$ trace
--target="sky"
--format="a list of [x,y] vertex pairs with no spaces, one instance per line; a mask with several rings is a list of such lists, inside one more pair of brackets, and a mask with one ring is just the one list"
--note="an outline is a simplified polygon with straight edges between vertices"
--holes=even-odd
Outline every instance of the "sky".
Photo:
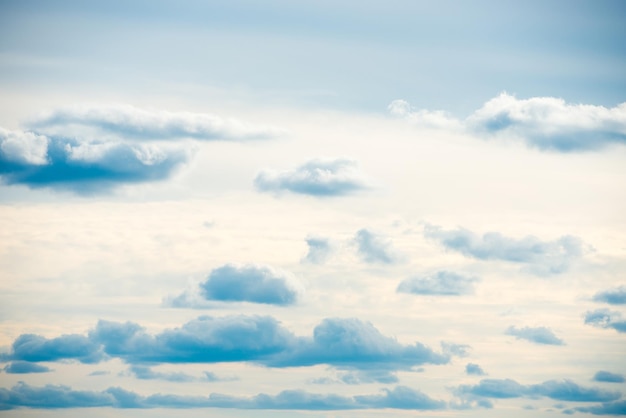
[[0,1],[0,409],[5,417],[202,417],[529,417],[626,415],[626,7],[622,1],[288,1]]

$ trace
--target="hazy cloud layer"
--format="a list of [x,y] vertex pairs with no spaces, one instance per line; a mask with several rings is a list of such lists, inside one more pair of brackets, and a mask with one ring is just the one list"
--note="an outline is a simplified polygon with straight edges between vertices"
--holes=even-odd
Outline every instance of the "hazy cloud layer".
[[[42,361],[75,360],[83,362],[94,362],[110,358],[119,358],[131,364],[154,363],[210,363],[247,361],[274,367],[295,367],[325,364],[341,368],[360,370],[385,370],[406,369],[423,364],[444,364],[449,362],[452,355],[459,355],[448,350],[438,353],[418,342],[411,345],[402,345],[392,338],[385,336],[370,323],[355,319],[330,318],[324,320],[314,328],[312,337],[297,337],[272,317],[264,316],[236,316],[214,317],[202,316],[185,324],[179,328],[169,329],[155,335],[149,334],[140,325],[130,322],[122,323],[101,320],[88,336],[72,335],[50,339],[30,334],[18,337],[12,347],[12,352],[5,356],[7,361],[13,360]],[[150,369],[135,369],[146,377],[151,375]]]
[[287,390],[274,395],[260,394],[250,397],[235,396],[213,393],[208,396],[191,396],[167,394],[157,394],[145,396],[117,387],[100,391],[76,391],[67,386],[47,385],[43,387],[34,387],[24,383],[19,383],[10,389],[0,388],[0,409],[7,410],[21,407],[49,409],[56,408],[103,407],[124,408],[226,408],[249,409],[337,410],[358,409],[381,409],[386,408],[412,410],[433,410],[446,408],[446,402],[433,399],[421,392],[404,386],[398,386],[391,390],[384,389],[382,394],[368,395],[344,396],[332,394],[315,394],[300,390]]
[[596,327],[613,329],[621,333],[626,333],[626,320],[623,318],[621,313],[616,311],[611,311],[607,309],[599,309],[592,311],[588,311],[585,315],[585,323]]
[[282,171],[272,170],[264,170],[258,174],[253,183],[258,191],[279,193],[286,191],[293,193],[321,197],[342,196],[351,194],[368,188],[363,176],[358,169],[357,164],[354,160],[344,159],[316,159],[308,162],[294,169]]
[[300,290],[294,279],[290,275],[267,266],[249,265],[235,265],[229,264],[213,270],[206,281],[200,285],[202,295],[208,300],[231,301],[243,301],[268,304],[283,305],[290,305],[296,303]]
[[523,385],[511,379],[484,379],[475,385],[461,385],[454,390],[455,395],[462,397],[476,397],[493,398],[498,399],[541,396],[560,401],[591,402],[603,402],[614,401],[618,399],[623,395],[619,392],[611,391],[596,387],[587,387],[581,386],[572,381],[567,379],[561,380],[552,380],[533,385]]
[[601,302],[615,305],[619,305],[626,304],[626,286],[620,286],[615,288],[602,291],[597,293],[593,296],[593,300],[597,302]]
[[510,326],[505,332],[505,334],[514,336],[518,339],[522,339],[539,344],[550,345],[565,345],[564,341],[559,338],[547,327],[522,327],[518,328],[514,326]]
[[442,111],[418,110],[411,108],[410,104],[403,100],[395,100],[387,107],[392,115],[405,118],[412,123],[423,127],[465,131],[481,137],[509,138],[524,141],[528,146],[544,150],[563,152],[583,151],[599,149],[611,144],[626,144],[626,102],[611,108],[600,106],[566,103],[563,99],[551,97],[535,97],[528,99],[519,99],[505,92],[489,101],[464,120],[459,120]]
[[414,277],[407,278],[399,284],[397,291],[403,293],[409,293],[421,295],[436,295],[453,296],[474,294],[474,283],[479,280],[474,277],[467,277],[456,273],[445,271],[440,271],[430,276]]
[[22,184],[32,188],[46,187],[69,190],[82,193],[90,193],[106,190],[118,184],[146,182],[162,180],[171,176],[176,168],[189,160],[189,153],[184,147],[160,146],[139,143],[133,144],[115,141],[88,141],[59,137],[49,137],[28,132],[0,130],[0,177],[5,184]]
[[624,375],[616,373],[605,371],[599,371],[594,374],[593,380],[598,382],[621,383],[626,381]]
[[147,110],[127,105],[101,106],[83,106],[53,110],[33,118],[28,125],[31,129],[45,134],[56,135],[90,137],[113,136],[125,139],[154,140],[174,140],[186,138],[200,140],[233,140],[264,139],[284,135],[284,130],[274,127],[253,125],[231,118],[227,119],[210,114],[186,112],[172,112],[160,110]]
[[393,264],[401,260],[401,256],[393,248],[390,240],[381,235],[375,233],[366,229],[361,229],[355,234],[354,241],[357,247],[357,252],[360,258],[367,263],[382,264]]
[[425,236],[438,242],[447,249],[456,251],[468,257],[484,260],[500,260],[524,264],[532,273],[541,275],[562,273],[567,270],[572,263],[584,255],[586,248],[579,238],[572,236],[563,236],[553,241],[542,241],[532,235],[521,238],[515,238],[507,237],[497,232],[490,232],[480,235],[463,228],[452,230],[445,230],[440,227],[432,225],[426,225],[424,229]]

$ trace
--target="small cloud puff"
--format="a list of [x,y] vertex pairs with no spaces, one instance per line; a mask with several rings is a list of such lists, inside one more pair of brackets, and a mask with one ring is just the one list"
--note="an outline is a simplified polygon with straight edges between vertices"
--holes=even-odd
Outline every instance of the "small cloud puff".
[[626,102],[611,108],[600,106],[566,103],[563,99],[550,97],[535,97],[523,100],[502,92],[500,95],[490,100],[464,120],[460,120],[442,111],[415,110],[405,100],[395,100],[389,106],[389,110],[392,115],[404,118],[411,122],[424,127],[454,130],[462,130],[483,136],[487,134],[495,137],[514,138],[525,142],[528,146],[544,150],[563,152],[594,150],[613,144],[626,144]]
[[432,295],[453,296],[474,294],[474,283],[479,280],[474,277],[467,277],[456,273],[445,271],[440,271],[431,276],[419,277],[411,277],[406,279],[399,284],[397,291],[403,293],[408,293],[420,295]]
[[468,363],[465,368],[465,370],[467,375],[471,375],[482,376],[486,374],[481,367],[477,364],[472,363]]
[[32,129],[45,134],[79,137],[103,137],[146,140],[174,140],[187,138],[198,140],[231,140],[264,139],[283,135],[284,131],[275,127],[251,125],[235,119],[226,119],[213,115],[201,113],[147,110],[127,105],[81,106],[59,109],[41,114],[31,120],[28,126]]
[[254,180],[254,184],[257,190],[264,192],[270,192],[279,193],[285,191],[293,193],[319,197],[345,196],[368,188],[368,187],[354,160],[344,159],[316,159],[308,162],[294,169],[285,171],[265,170],[259,173]]
[[593,380],[599,382],[618,383],[622,383],[626,381],[624,375],[610,372],[606,371],[599,371],[594,374]]
[[626,333],[626,320],[624,320],[621,313],[616,311],[611,311],[607,309],[599,309],[592,311],[588,311],[585,315],[585,323],[596,327],[613,329],[621,333]]
[[356,234],[354,238],[354,242],[357,246],[357,252],[361,259],[368,263],[389,264],[393,264],[400,261],[402,257],[392,248],[391,242],[382,236],[370,231],[366,229],[360,229]]
[[523,339],[534,343],[548,345],[565,345],[564,341],[559,338],[547,327],[525,327],[519,328],[512,326],[505,331],[505,334],[514,336],[518,339]]
[[298,294],[302,292],[301,287],[290,274],[275,269],[268,266],[248,265],[235,265],[229,264],[213,270],[206,281],[200,285],[202,294],[207,300],[230,301],[242,301],[267,304],[282,305],[292,305],[298,300]]
[[593,300],[597,302],[601,302],[616,305],[621,305],[626,304],[626,286],[622,286],[596,293],[593,297]]
[[316,236],[308,236],[305,241],[306,241],[308,247],[308,251],[303,261],[314,264],[322,264],[326,262],[330,257],[333,253],[334,249],[329,239],[327,238]]
[[482,260],[500,260],[525,264],[530,272],[537,275],[557,274],[567,271],[572,263],[583,256],[588,250],[579,238],[572,236],[563,236],[553,241],[542,241],[532,235],[521,238],[510,238],[496,232],[491,232],[480,235],[463,228],[455,230],[444,230],[440,227],[427,224],[424,228],[424,236],[438,242],[445,248],[458,252],[466,256]]

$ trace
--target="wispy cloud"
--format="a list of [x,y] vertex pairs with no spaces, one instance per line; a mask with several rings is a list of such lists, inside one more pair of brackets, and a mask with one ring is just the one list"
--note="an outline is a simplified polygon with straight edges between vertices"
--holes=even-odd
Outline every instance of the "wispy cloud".
[[43,387],[34,387],[24,383],[19,383],[10,389],[0,388],[0,409],[8,410],[20,407],[47,409],[58,408],[100,407],[127,408],[218,408],[296,410],[331,410],[376,409],[434,410],[447,408],[446,402],[434,399],[418,390],[403,386],[398,386],[391,390],[384,389],[382,394],[346,396],[331,394],[317,394],[299,390],[285,390],[276,395],[260,394],[251,397],[235,396],[213,393],[208,396],[197,396],[166,394],[157,394],[145,396],[117,387],[99,391],[77,391],[65,386],[48,385]]
[[592,105],[566,103],[563,99],[551,97],[534,97],[527,99],[519,99],[505,92],[489,101],[464,120],[460,120],[443,111],[420,110],[414,109],[405,100],[395,100],[389,106],[390,113],[396,116],[402,117],[417,125],[430,128],[464,131],[484,137],[521,140],[531,147],[558,152],[568,152],[594,150],[613,144],[626,144],[626,102],[611,108]]
[[267,169],[260,172],[254,180],[254,184],[258,191],[280,193],[285,191],[293,193],[319,197],[343,196],[367,189],[369,187],[364,177],[358,168],[356,161],[347,159],[316,159],[308,162],[294,169],[280,171]]
[[520,327],[510,326],[505,332],[505,334],[514,336],[518,339],[523,339],[534,343],[546,345],[565,345],[564,341],[556,336],[553,331],[546,327]]
[[584,323],[601,328],[613,329],[621,333],[626,333],[626,320],[623,318],[621,313],[616,311],[611,311],[607,309],[599,309],[592,311],[588,311],[585,315]]
[[463,228],[452,230],[445,230],[438,226],[428,225],[424,227],[424,236],[438,242],[444,247],[450,250],[456,251],[466,256],[482,260],[500,260],[517,263],[525,264],[532,273],[540,275],[564,273],[574,261],[582,257],[588,249],[579,238],[567,235],[552,241],[542,241],[532,235],[521,238],[515,238],[507,237],[497,232],[490,232],[480,235]]
[[315,264],[322,264],[328,260],[332,254],[334,250],[333,246],[328,238],[317,236],[308,236],[305,241],[306,241],[308,248],[307,253],[303,260],[304,261]]
[[148,366],[135,364],[131,366],[125,374],[129,374],[141,380],[162,380],[172,382],[213,382],[234,380],[234,378],[223,378],[218,376],[211,372],[203,372],[203,375],[199,377],[180,372],[166,372],[156,371],[149,367]]
[[49,111],[32,118],[28,125],[31,130],[51,135],[92,137],[112,136],[125,139],[154,140],[176,140],[185,138],[199,140],[234,140],[265,139],[283,135],[286,131],[276,127],[255,125],[232,118],[224,118],[211,114],[187,112],[173,112],[161,110],[147,110],[128,105],[83,105]]
[[357,252],[361,259],[367,263],[390,264],[394,264],[402,259],[401,255],[392,247],[391,241],[383,236],[366,229],[361,229],[355,234],[354,241],[357,247]]
[[472,277],[468,277],[455,273],[447,271],[439,271],[432,275],[428,276],[415,276],[406,279],[399,284],[397,291],[403,293],[408,293],[420,295],[444,295],[451,296],[466,295],[474,293],[474,283],[478,281],[478,278]]

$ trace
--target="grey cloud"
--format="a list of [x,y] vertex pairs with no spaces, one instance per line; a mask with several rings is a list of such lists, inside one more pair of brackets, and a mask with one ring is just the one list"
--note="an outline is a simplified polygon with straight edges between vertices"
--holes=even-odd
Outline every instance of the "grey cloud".
[[290,305],[296,302],[301,290],[293,277],[286,273],[279,271],[267,266],[247,265],[235,265],[229,264],[213,270],[206,281],[200,285],[202,296],[208,300],[231,301],[243,301],[279,305]]
[[275,395],[259,394],[252,397],[232,396],[214,393],[207,396],[193,396],[162,394],[142,396],[121,388],[110,388],[101,392],[93,391],[77,391],[65,386],[48,385],[43,387],[32,387],[22,382],[10,389],[0,388],[0,409],[8,410],[20,407],[47,409],[55,408],[102,407],[125,408],[221,408],[287,410],[330,410],[375,409],[433,410],[446,408],[446,402],[433,399],[421,392],[404,386],[398,386],[391,390],[384,389],[383,394],[371,395],[343,396],[332,394],[315,394],[300,390],[286,390]]
[[597,302],[601,302],[615,305],[619,305],[626,304],[626,286],[620,286],[613,289],[610,289],[596,293],[593,297],[593,300]]
[[308,162],[294,169],[285,171],[265,170],[259,173],[254,180],[254,184],[257,190],[264,192],[274,192],[279,193],[285,191],[293,193],[321,197],[344,196],[369,188],[359,170],[355,161],[346,159],[316,159]]
[[610,391],[596,387],[583,387],[568,379],[547,381],[540,384],[530,385],[523,385],[511,379],[484,379],[475,385],[461,385],[454,389],[454,393],[458,396],[462,397],[480,397],[501,399],[512,398],[517,398],[527,396],[541,396],[560,401],[591,402],[601,402],[614,401],[620,398],[622,394],[615,391]]
[[626,320],[624,320],[621,313],[616,311],[611,311],[607,309],[598,309],[596,310],[587,312],[585,315],[585,323],[593,326],[602,328],[613,329],[621,333],[626,333]]
[[112,105],[110,106],[84,106],[54,110],[40,115],[29,122],[29,127],[39,132],[53,135],[99,137],[106,135],[127,139],[132,138],[143,140],[174,140],[184,138],[200,140],[233,140],[264,139],[284,135],[284,130],[269,126],[258,126],[230,118],[224,118],[210,114],[186,112],[177,112],[146,110],[127,105]]
[[601,149],[612,144],[626,144],[626,102],[611,108],[600,106],[577,104],[568,104],[563,99],[551,97],[535,97],[528,99],[518,99],[511,95],[503,93],[489,101],[464,120],[457,119],[443,111],[415,110],[404,100],[395,100],[389,106],[389,110],[393,115],[404,118],[410,122],[423,127],[466,132],[483,137],[522,140],[527,146],[544,151],[565,152],[575,152]]
[[519,328],[512,326],[505,331],[506,334],[514,336],[518,339],[522,339],[539,344],[550,345],[564,345],[565,343],[559,338],[547,327],[523,327]]
[[390,241],[382,236],[370,231],[366,229],[361,229],[355,234],[354,241],[357,246],[357,252],[361,259],[368,263],[391,264],[398,262],[401,258],[393,248]]
[[474,294],[474,284],[479,280],[474,277],[467,277],[456,273],[445,271],[439,271],[432,275],[428,276],[418,276],[407,278],[399,284],[397,291],[403,293],[410,293],[420,295],[442,295],[453,296]]
[[599,371],[594,374],[593,380],[599,382],[618,383],[622,383],[626,381],[624,375],[616,373],[612,373],[607,371]]
[[62,137],[49,137],[26,132],[0,130],[0,179],[8,185],[21,184],[33,188],[40,188],[44,187],[68,190],[79,193],[87,194],[106,191],[120,184],[148,182],[162,180],[171,176],[175,170],[189,159],[189,151],[181,146],[157,146],[146,144],[132,144],[116,141],[87,141]]
[[19,374],[40,373],[49,372],[52,370],[45,366],[35,363],[24,361],[13,361],[5,366],[3,369],[6,373],[13,374]]
[[582,257],[587,249],[579,238],[572,236],[563,236],[553,241],[542,241],[533,236],[527,236],[523,238],[510,238],[496,232],[490,232],[481,236],[466,229],[460,228],[456,230],[444,230],[438,226],[426,225],[424,229],[425,236],[438,242],[446,248],[460,253],[466,256],[482,260],[500,260],[517,263],[525,264],[532,273],[540,275],[561,273],[567,270],[574,261]]

